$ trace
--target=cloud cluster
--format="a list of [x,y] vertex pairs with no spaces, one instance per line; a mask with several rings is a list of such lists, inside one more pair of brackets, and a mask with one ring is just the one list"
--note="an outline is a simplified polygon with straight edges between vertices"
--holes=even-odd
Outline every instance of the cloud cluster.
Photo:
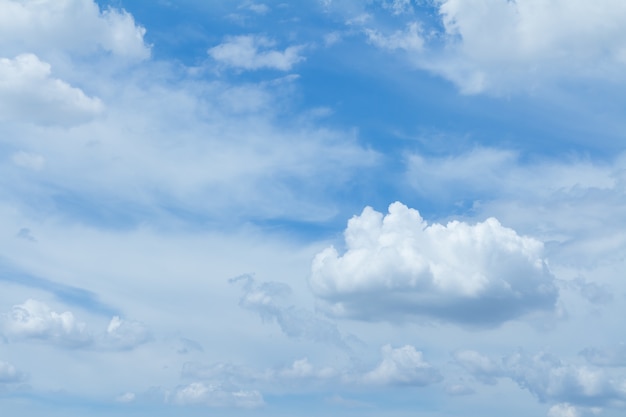
[[12,341],[36,341],[69,348],[109,350],[129,350],[149,341],[151,336],[146,326],[138,322],[123,320],[117,316],[113,317],[104,333],[95,335],[88,330],[87,324],[76,319],[73,313],[69,311],[59,313],[54,311],[45,303],[32,299],[27,299],[24,303],[13,306],[9,312],[4,314],[1,329],[6,336]]
[[54,312],[46,304],[36,300],[30,299],[21,304],[13,306],[9,313],[4,315],[3,328],[6,335],[15,340],[37,340],[70,347],[83,347],[92,343],[92,336],[87,332],[86,324],[77,320],[72,313],[68,311],[61,313]]
[[241,35],[227,38],[223,43],[209,49],[208,54],[216,61],[226,66],[246,70],[271,69],[283,71],[288,71],[296,64],[304,60],[300,53],[303,48],[302,46],[290,46],[282,51],[275,49],[271,49],[276,45],[275,41],[263,36],[257,35]]
[[294,387],[295,383],[302,387],[333,386],[337,385],[379,388],[384,387],[410,386],[419,387],[435,384],[442,381],[443,377],[437,368],[425,360],[422,352],[410,345],[395,348],[390,345],[386,345],[381,348],[381,361],[372,368],[368,369],[345,368],[341,369],[330,366],[318,366],[310,362],[308,358],[297,359],[287,366],[263,370],[227,363],[204,364],[192,362],[185,363],[182,370],[182,376],[188,379],[214,383],[220,382],[234,387],[245,386],[261,387],[272,390],[278,387]]
[[[581,0],[559,0],[547,2],[532,0],[436,0],[431,2],[422,2],[417,6],[426,15],[433,15],[433,19],[415,20],[415,9],[410,1],[396,1],[368,2],[366,6],[348,2],[349,6],[335,8],[352,15],[348,20],[350,25],[358,24],[363,27],[370,43],[380,48],[408,52],[407,57],[416,67],[430,71],[452,81],[464,94],[484,93],[503,94],[521,90],[536,91],[547,85],[575,79],[609,80],[623,82],[626,63],[626,36],[620,28],[626,16],[626,8],[621,0],[607,0],[598,5]],[[375,13],[376,5],[391,11],[398,25],[404,23],[410,29],[385,35],[387,23]],[[423,26],[423,33],[412,29]]]
[[326,311],[331,315],[366,320],[406,320],[412,317],[421,316],[475,326],[493,326],[535,310],[552,310],[557,296],[554,279],[542,257],[542,243],[534,239],[517,235],[515,231],[504,227],[494,218],[473,225],[457,221],[446,224],[427,224],[417,211],[397,202],[390,205],[386,216],[367,206],[360,215],[351,218],[344,233],[346,250],[341,256],[335,247],[330,247],[316,255],[313,261],[310,282],[313,292],[324,302]]

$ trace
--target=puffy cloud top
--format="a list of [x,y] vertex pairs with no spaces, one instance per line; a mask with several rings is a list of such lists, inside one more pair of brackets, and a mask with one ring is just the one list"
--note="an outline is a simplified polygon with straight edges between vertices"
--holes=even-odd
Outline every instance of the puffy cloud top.
[[334,247],[329,247],[318,254],[313,261],[310,285],[315,294],[325,302],[325,306],[330,315],[367,320],[405,320],[412,316],[422,316],[479,326],[491,326],[516,318],[532,310],[550,310],[554,305],[557,295],[552,275],[541,256],[543,244],[534,239],[517,235],[514,230],[503,227],[494,217],[474,225],[456,221],[446,224],[427,224],[417,211],[397,202],[389,205],[389,213],[385,216],[369,207],[349,221],[345,232],[346,252],[341,256]]
[[433,383],[440,382],[443,378],[439,372],[423,359],[422,352],[418,351],[412,346],[408,345],[398,348],[392,348],[389,344],[382,347],[382,354],[383,358],[379,366],[367,373],[362,377],[362,381],[366,383],[380,385],[401,385],[424,386]]

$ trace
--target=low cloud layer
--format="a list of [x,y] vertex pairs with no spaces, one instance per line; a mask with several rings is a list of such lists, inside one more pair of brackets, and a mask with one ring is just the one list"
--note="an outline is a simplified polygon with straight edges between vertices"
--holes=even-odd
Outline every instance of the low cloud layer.
[[390,205],[388,214],[384,215],[368,207],[350,220],[344,233],[347,250],[342,255],[332,246],[317,254],[313,262],[310,284],[315,294],[323,301],[325,309],[330,315],[372,321],[380,320],[401,321],[418,316],[476,326],[493,326],[535,310],[552,310],[557,297],[554,278],[541,256],[542,243],[531,238],[517,235],[515,231],[504,227],[494,218],[473,225],[456,221],[446,224],[427,224],[417,211],[397,202]]

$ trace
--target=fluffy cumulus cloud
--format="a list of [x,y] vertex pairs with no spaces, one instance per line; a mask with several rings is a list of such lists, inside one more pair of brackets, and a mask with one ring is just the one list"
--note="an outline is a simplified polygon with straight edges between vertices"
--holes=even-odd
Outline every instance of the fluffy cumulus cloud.
[[[87,121],[103,111],[103,103],[97,98],[88,96],[80,89],[72,86],[66,82],[52,76],[50,65],[32,54],[22,54],[12,59],[6,58],[0,58],[0,120],[9,121],[13,120],[31,122],[43,124],[54,124],[69,125]],[[27,158],[21,155],[16,162],[24,162],[32,166],[33,158]]]
[[60,313],[51,310],[49,306],[37,300],[30,299],[21,304],[16,305],[3,317],[3,330],[11,339],[20,340],[37,340],[70,347],[79,347],[88,345],[92,343],[92,337],[87,331],[85,323],[78,321],[72,313],[68,311]]
[[117,316],[113,317],[107,327],[106,331],[95,335],[89,331],[87,324],[78,320],[71,311],[67,311],[60,313],[53,311],[51,307],[41,301],[30,299],[23,303],[13,306],[11,310],[3,316],[2,331],[8,336],[11,341],[36,341],[63,347],[102,350],[130,350],[151,340],[151,334],[145,325],[139,322],[121,319]]
[[427,224],[417,211],[397,202],[390,205],[388,214],[384,215],[368,207],[350,220],[344,233],[346,249],[341,256],[335,247],[330,247],[316,255],[313,261],[310,282],[312,290],[324,303],[326,311],[331,315],[366,320],[405,320],[411,317],[420,316],[477,326],[493,326],[535,310],[552,310],[557,294],[553,276],[542,258],[542,243],[529,237],[519,236],[514,230],[504,227],[494,218],[473,225],[457,221],[446,224]]
[[[477,147],[465,152],[439,157],[429,157],[415,153],[408,157],[407,181],[425,198],[449,205],[460,203],[471,208],[478,215],[495,216],[503,222],[552,244],[553,249],[558,243],[558,250],[552,250],[549,255],[552,267],[558,264],[593,265],[600,259],[620,259],[626,240],[620,228],[614,225],[626,223],[624,211],[620,209],[624,204],[626,155],[622,154],[603,160],[593,160],[586,156],[573,155],[545,158],[538,158],[507,149],[487,147]],[[562,288],[579,293],[592,304],[599,305],[609,303],[615,296],[609,283],[583,275],[562,283]],[[614,219],[612,223],[606,222],[606,218]]]
[[383,385],[396,385],[423,386],[438,382],[443,379],[442,375],[431,365],[424,360],[422,352],[418,351],[412,346],[408,345],[398,348],[394,348],[388,344],[382,347],[382,360],[376,368],[366,373],[361,377],[361,381],[366,384]]
[[225,42],[209,49],[208,52],[211,57],[218,62],[226,66],[246,70],[271,69],[283,71],[288,71],[296,64],[305,59],[300,54],[303,46],[290,46],[283,50],[273,49],[276,45],[276,42],[264,36],[256,35],[244,35],[226,38]]
[[87,54],[102,51],[121,57],[136,59],[144,59],[150,56],[150,48],[144,42],[145,29],[136,24],[132,15],[122,10],[109,8],[102,11],[94,0],[0,0],[0,53],[15,55],[25,52],[45,53],[51,51],[59,51],[69,53]]

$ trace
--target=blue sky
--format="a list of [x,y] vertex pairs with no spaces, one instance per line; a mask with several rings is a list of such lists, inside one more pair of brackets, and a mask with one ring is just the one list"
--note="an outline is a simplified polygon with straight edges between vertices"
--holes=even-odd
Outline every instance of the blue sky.
[[294,3],[268,1],[0,0],[0,408],[13,416],[318,416],[513,416],[577,417],[622,415],[626,406],[626,341],[623,336],[626,203],[625,103],[626,91],[626,6],[622,1],[534,0],[313,0]]

